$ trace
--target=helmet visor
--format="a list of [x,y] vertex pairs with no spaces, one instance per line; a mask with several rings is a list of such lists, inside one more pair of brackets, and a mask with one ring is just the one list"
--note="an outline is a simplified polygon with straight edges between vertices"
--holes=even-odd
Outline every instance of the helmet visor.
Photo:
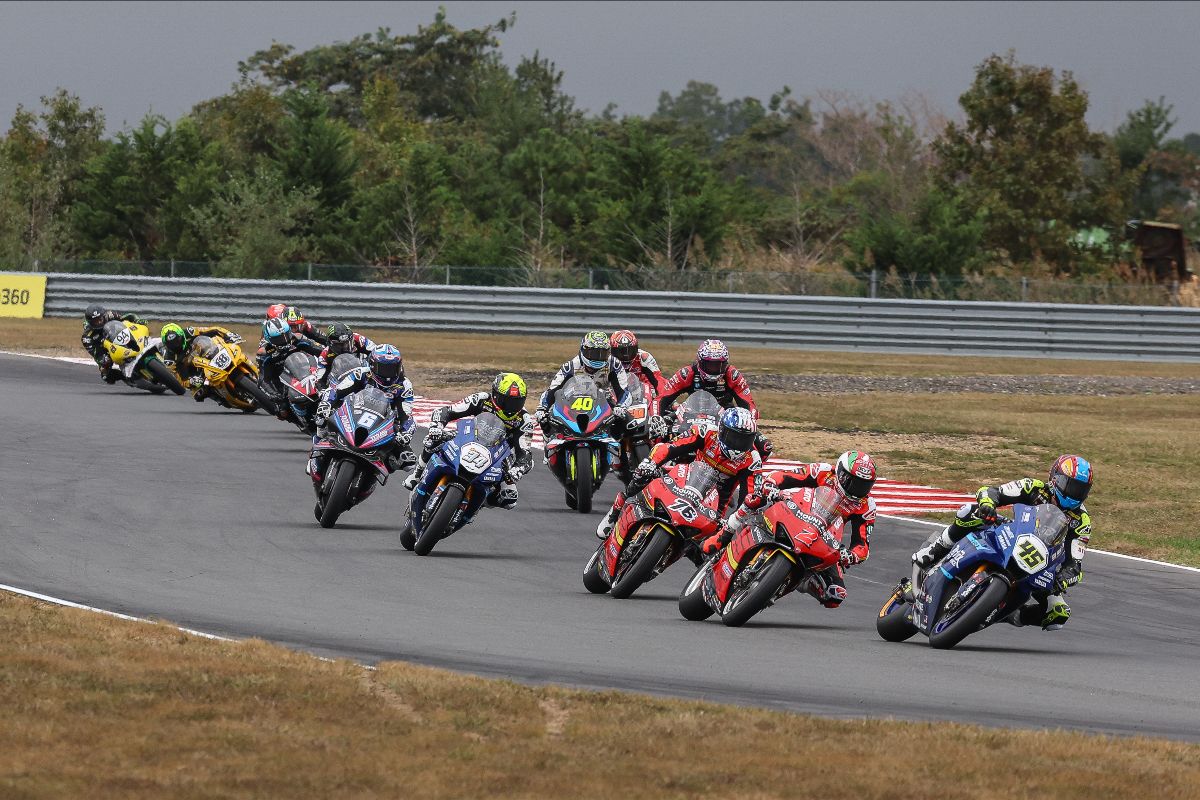
[[715,378],[724,374],[728,365],[728,359],[717,359],[706,358],[698,360],[698,369],[706,376]]
[[402,370],[402,364],[399,360],[387,362],[378,362],[373,365],[372,372],[379,384],[385,386],[390,386],[394,384],[399,380]]
[[607,364],[611,351],[608,347],[588,346],[581,347],[581,360],[588,366],[594,369],[599,369]]
[[525,396],[506,394],[494,392],[492,398],[495,405],[506,419],[510,419],[522,409],[525,401]]
[[638,354],[638,347],[633,343],[616,345],[612,350],[612,354],[623,364],[628,365],[632,363]]
[[840,486],[847,497],[860,500],[865,498],[869,495],[874,483],[874,479],[860,477],[848,471],[839,470],[837,478]]
[[1064,474],[1058,473],[1053,476],[1053,486],[1059,495],[1077,503],[1084,501],[1088,496],[1091,486],[1090,482],[1071,478]]
[[719,437],[720,443],[726,451],[742,453],[749,451],[754,446],[755,432],[728,427],[720,429]]

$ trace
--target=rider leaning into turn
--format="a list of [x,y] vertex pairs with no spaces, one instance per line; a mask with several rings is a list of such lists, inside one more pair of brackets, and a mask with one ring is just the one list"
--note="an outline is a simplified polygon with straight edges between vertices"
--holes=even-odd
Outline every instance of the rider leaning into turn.
[[827,486],[833,488],[841,498],[838,508],[846,520],[846,528],[850,531],[849,547],[842,546],[838,564],[815,574],[801,587],[828,608],[836,608],[847,597],[843,570],[866,560],[869,555],[869,542],[876,516],[876,505],[870,494],[876,479],[876,466],[868,454],[856,451],[847,451],[838,458],[836,466],[820,462],[804,464],[795,469],[778,470],[768,474],[760,491],[746,496],[739,508],[727,518],[724,532],[715,534],[704,542],[702,550],[706,555],[715,552],[745,528],[750,517],[775,502],[787,499],[787,490]]
[[721,412],[716,430],[702,431],[695,427],[669,443],[660,443],[653,448],[649,456],[636,467],[630,481],[623,491],[619,492],[609,513],[599,522],[596,532],[599,539],[607,537],[629,498],[641,491],[653,480],[661,475],[663,465],[668,462],[708,464],[724,477],[718,487],[719,502],[717,512],[723,514],[735,490],[741,488],[745,497],[762,488],[761,459],[754,447],[757,425],[752,414],[744,408],[731,408]]
[[90,304],[84,312],[84,323],[81,344],[97,364],[102,379],[107,383],[112,384],[124,377],[120,369],[114,365],[111,358],[103,345],[103,326],[110,321],[119,320],[145,325],[147,321],[132,312],[118,316],[116,312],[97,304]]
[[[699,344],[695,361],[682,367],[670,378],[665,380],[659,398],[661,410],[666,413],[674,402],[682,396],[703,390],[711,394],[723,408],[739,407],[749,410],[757,420],[758,411],[749,387],[743,374],[730,363],[728,347],[720,340],[710,339]],[[759,432],[756,436],[755,448],[765,461],[773,451],[773,444]]]
[[175,323],[167,323],[161,330],[160,337],[162,341],[164,360],[194,392],[194,398],[198,403],[207,396],[203,372],[193,367],[190,350],[192,344],[196,336],[220,337],[230,344],[238,344],[243,341],[241,336],[223,327],[217,326],[202,327],[190,326],[185,327]]
[[582,338],[579,354],[563,364],[541,397],[534,415],[537,422],[544,429],[549,417],[550,409],[559,390],[572,377],[582,375],[592,378],[603,391],[607,387],[615,416],[620,416],[620,403],[624,401],[628,385],[628,379],[623,366],[613,355],[608,335],[601,331],[590,331]]
[[476,392],[453,404],[434,410],[418,463],[403,485],[407,489],[414,490],[422,497],[414,499],[414,515],[419,516],[423,508],[424,488],[418,485],[431,455],[443,443],[454,437],[454,432],[445,428],[449,422],[490,412],[499,418],[505,428],[512,455],[505,461],[503,481],[485,498],[488,505],[509,509],[516,505],[518,495],[516,484],[531,468],[533,463],[531,444],[534,420],[524,407],[527,396],[527,385],[519,375],[510,372],[497,374],[489,392]]
[[318,357],[321,374],[319,385],[321,389],[325,389],[330,379],[330,368],[334,359],[339,355],[346,354],[353,354],[367,357],[375,347],[375,343],[365,336],[354,332],[346,324],[338,322],[326,327],[323,333],[327,344]]
[[1077,455],[1061,455],[1050,467],[1048,481],[1027,477],[1012,481],[997,487],[984,486],[977,491],[975,502],[962,505],[953,523],[947,526],[938,538],[912,555],[912,561],[926,570],[945,557],[957,542],[973,531],[997,520],[997,508],[1019,503],[1027,505],[1053,504],[1063,511],[1068,520],[1068,531],[1065,546],[1065,557],[1052,585],[1052,591],[1035,591],[1031,602],[1007,620],[1017,626],[1037,624],[1048,630],[1060,629],[1068,620],[1071,612],[1062,595],[1066,589],[1079,583],[1083,576],[1082,560],[1089,542],[1091,533],[1091,519],[1083,503],[1089,494],[1093,479],[1093,469],[1087,460]]
[[[319,428],[323,427],[345,398],[372,384],[386,395],[396,415],[394,444],[382,461],[390,473],[411,465],[415,458],[408,446],[414,427],[413,413],[414,391],[409,379],[405,378],[401,353],[394,345],[380,343],[368,354],[368,368],[360,368],[346,374],[338,384],[327,389],[317,408],[314,421]],[[308,471],[318,491],[323,480],[328,457],[314,453],[310,458]],[[314,444],[320,440],[320,431],[314,437]]]

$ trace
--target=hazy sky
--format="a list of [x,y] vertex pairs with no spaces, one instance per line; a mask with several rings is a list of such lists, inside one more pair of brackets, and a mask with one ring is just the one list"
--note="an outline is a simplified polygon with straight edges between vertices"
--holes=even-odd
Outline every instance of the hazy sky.
[[[582,107],[598,113],[610,100],[624,113],[649,114],[662,90],[679,91],[690,78],[716,84],[726,99],[750,95],[765,98],[785,84],[801,97],[823,89],[844,90],[870,100],[897,99],[908,92],[922,92],[942,111],[955,114],[957,97],[969,85],[974,67],[991,53],[1015,49],[1018,61],[1072,70],[1091,98],[1090,124],[1109,131],[1144,100],[1162,95],[1175,106],[1177,135],[1200,130],[1200,3],[1034,3],[530,2],[444,2],[450,22],[461,28],[479,26],[516,11],[518,24],[500,38],[507,63],[538,50],[565,71],[565,88]],[[0,123],[6,127],[18,103],[36,105],[39,97],[62,85],[105,111],[111,131],[138,121],[149,109],[175,119],[197,102],[224,93],[237,78],[236,63],[276,40],[303,48],[389,27],[398,34],[432,21],[438,2],[35,2],[0,2]]]

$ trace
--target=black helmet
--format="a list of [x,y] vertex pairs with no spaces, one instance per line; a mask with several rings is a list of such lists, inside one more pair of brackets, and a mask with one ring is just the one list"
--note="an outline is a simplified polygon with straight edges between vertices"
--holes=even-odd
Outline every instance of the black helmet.
[[354,334],[351,329],[343,323],[338,322],[329,325],[326,331],[329,349],[334,353],[341,354],[350,352]]
[[89,327],[95,330],[100,330],[108,322],[116,318],[116,314],[109,310],[98,304],[91,304],[86,309],[84,314],[85,320]]

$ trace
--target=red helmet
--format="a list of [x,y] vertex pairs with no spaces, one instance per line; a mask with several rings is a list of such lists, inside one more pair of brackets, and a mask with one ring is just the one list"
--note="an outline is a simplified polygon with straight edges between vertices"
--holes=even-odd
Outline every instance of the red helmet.
[[284,315],[287,322],[292,331],[297,333],[302,332],[306,322],[304,316],[296,306],[288,306]]
[[276,303],[268,307],[266,313],[266,319],[272,319],[280,317],[285,314],[287,308],[286,304]]
[[860,502],[868,497],[874,485],[876,478],[876,469],[874,461],[865,453],[858,451],[846,451],[839,457],[836,467],[836,477],[837,485],[843,495],[850,500]]
[[638,358],[639,350],[639,344],[636,334],[629,330],[622,329],[613,333],[610,339],[612,354],[627,368]]

